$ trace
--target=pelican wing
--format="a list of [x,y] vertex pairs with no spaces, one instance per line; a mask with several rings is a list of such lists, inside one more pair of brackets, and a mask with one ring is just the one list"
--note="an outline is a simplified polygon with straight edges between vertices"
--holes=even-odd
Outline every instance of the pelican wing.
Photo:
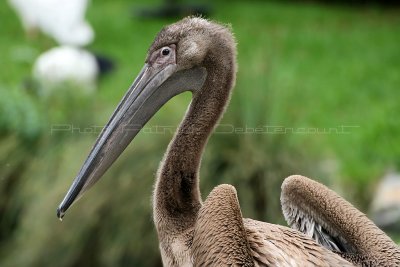
[[305,234],[327,249],[333,251],[357,265],[368,266],[400,266],[400,249],[392,240],[361,212],[334,192],[323,185],[306,177],[296,175],[286,178],[282,185],[281,202],[284,216],[290,227]]
[[330,251],[316,243],[314,240],[295,230],[283,226],[271,224],[250,219],[244,219],[244,223],[247,233],[247,239],[250,245],[251,250],[251,254],[255,262],[256,266],[288,266],[295,267],[310,266],[329,267],[337,266],[346,267],[354,265],[335,253]]
[[348,267],[353,265],[338,255],[319,245],[314,240],[295,230],[281,226],[242,218],[240,207],[235,188],[229,185],[219,185],[211,192],[201,208],[195,225],[192,249],[192,255],[194,266],[288,266],[317,266],[322,267],[337,266]]
[[194,266],[241,266],[248,267],[255,266],[252,258],[249,244],[246,238],[246,233],[235,189],[233,186],[224,184],[216,187],[207,198],[199,212],[194,231],[192,254]]

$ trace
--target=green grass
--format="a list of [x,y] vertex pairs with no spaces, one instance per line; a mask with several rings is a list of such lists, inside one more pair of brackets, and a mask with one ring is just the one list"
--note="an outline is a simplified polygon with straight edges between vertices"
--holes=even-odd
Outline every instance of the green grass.
[[[348,134],[267,134],[216,134],[211,138],[205,154],[201,171],[203,199],[217,183],[232,183],[237,187],[244,216],[283,223],[279,205],[279,192],[282,179],[293,173],[304,174],[324,182],[367,213],[377,180],[390,167],[399,168],[400,148],[399,134],[400,94],[400,19],[399,12],[374,8],[352,8],[256,1],[215,1],[213,7],[215,20],[232,25],[238,44],[239,73],[231,104],[221,123],[241,127],[281,126],[288,128],[326,129],[347,126]],[[140,134],[102,180],[75,205],[62,223],[55,218],[55,210],[94,142],[96,134],[63,133],[51,134],[51,125],[68,123],[81,128],[104,124],[143,64],[148,46],[161,27],[174,20],[138,20],[131,17],[131,1],[99,1],[93,1],[87,16],[96,31],[96,41],[90,46],[91,50],[107,55],[116,61],[116,71],[100,80],[98,92],[91,98],[63,91],[47,99],[40,99],[35,92],[24,87],[36,57],[55,44],[44,35],[32,40],[26,38],[15,15],[3,1],[0,5],[0,48],[2,52],[0,78],[0,187],[0,266],[158,266],[159,255],[155,230],[151,221],[151,196],[155,170],[172,135]],[[190,93],[173,98],[148,124],[177,126],[190,100]]]

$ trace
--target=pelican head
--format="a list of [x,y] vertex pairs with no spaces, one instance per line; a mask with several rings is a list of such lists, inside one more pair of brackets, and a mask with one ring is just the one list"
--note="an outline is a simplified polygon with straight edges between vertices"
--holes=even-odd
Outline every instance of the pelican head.
[[[225,27],[219,25],[200,18],[186,18],[161,30],[150,47],[144,65],[142,69],[113,113],[108,122],[98,137],[93,147],[70,188],[57,210],[57,215],[61,220],[69,207],[88,189],[97,182],[123,151],[152,116],[167,102],[176,95],[186,91],[191,91],[194,99],[201,94],[203,86],[207,78],[207,66],[212,65],[216,57],[224,66],[224,59],[227,64],[232,62],[231,56],[235,47],[227,47],[225,43],[234,44],[232,37]],[[229,38],[229,42],[225,42],[224,38]],[[222,90],[220,87],[213,90]],[[224,54],[228,54],[225,59]]]

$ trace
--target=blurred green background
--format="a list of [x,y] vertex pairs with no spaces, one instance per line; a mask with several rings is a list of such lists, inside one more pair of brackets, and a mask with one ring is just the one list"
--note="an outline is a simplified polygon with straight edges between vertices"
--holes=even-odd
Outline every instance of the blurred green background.
[[[204,199],[216,184],[229,183],[237,187],[244,216],[275,223],[285,224],[280,210],[279,199],[281,181],[290,174],[301,174],[322,181],[367,214],[378,182],[387,170],[400,168],[400,104],[400,10],[371,6],[347,6],[310,3],[254,1],[208,1],[212,9],[211,19],[232,25],[238,44],[239,72],[231,103],[221,123],[220,132],[213,135],[206,149],[201,168],[201,188]],[[104,124],[142,66],[148,47],[159,30],[176,19],[145,20],[133,17],[135,7],[157,5],[160,1],[96,0],[89,7],[87,17],[96,31],[96,39],[89,49],[107,55],[115,61],[117,69],[99,80],[97,93],[88,96],[73,88],[65,88],[43,99],[29,85],[33,62],[42,53],[56,44],[43,34],[34,39],[27,38],[16,15],[5,1],[0,2],[0,231],[0,266],[161,266],[157,238],[152,222],[151,199],[155,172],[172,135],[141,132],[102,180],[71,209],[62,223],[56,217],[56,209],[96,139],[96,133],[51,132],[52,125],[67,124],[82,129]],[[148,127],[162,126],[177,127],[190,101],[190,94],[183,94],[173,99],[149,122]],[[223,133],[225,127],[248,128],[278,126],[295,129],[286,133],[243,134]],[[398,241],[398,234],[390,233]],[[330,129],[330,134],[320,133]]]

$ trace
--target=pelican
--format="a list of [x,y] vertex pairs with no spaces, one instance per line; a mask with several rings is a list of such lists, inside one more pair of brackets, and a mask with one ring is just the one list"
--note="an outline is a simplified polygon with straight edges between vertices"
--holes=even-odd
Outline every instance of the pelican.
[[231,185],[221,185],[214,189],[203,204],[199,188],[199,169],[201,157],[209,136],[224,111],[235,83],[236,73],[236,43],[229,27],[200,18],[190,17],[162,29],[150,47],[143,68],[119,104],[99,137],[66,195],[57,210],[57,216],[61,219],[69,207],[104,174],[149,119],[171,98],[185,91],[192,91],[193,97],[187,112],[167,150],[158,170],[153,197],[153,213],[162,259],[164,266],[353,266],[358,265],[395,266],[400,264],[400,252],[398,247],[368,219],[349,204],[321,185],[298,175],[287,179],[283,185],[282,203],[285,216],[292,228],[242,218],[235,190]]

